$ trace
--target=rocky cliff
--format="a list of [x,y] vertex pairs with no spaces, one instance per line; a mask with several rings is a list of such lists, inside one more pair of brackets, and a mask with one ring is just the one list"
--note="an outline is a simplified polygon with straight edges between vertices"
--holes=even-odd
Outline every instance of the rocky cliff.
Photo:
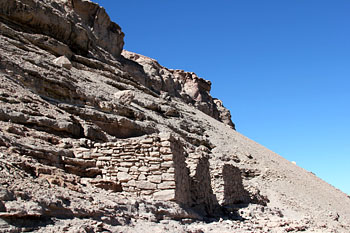
[[344,232],[349,231],[350,199],[343,193],[309,173],[236,132],[230,113],[221,102],[210,95],[211,83],[193,73],[165,68],[151,58],[123,50],[123,34],[120,27],[111,20],[103,8],[87,0],[0,0],[0,225],[1,232],[33,231],[38,232],[128,232],[150,231],[191,232],[276,232],[301,231]]

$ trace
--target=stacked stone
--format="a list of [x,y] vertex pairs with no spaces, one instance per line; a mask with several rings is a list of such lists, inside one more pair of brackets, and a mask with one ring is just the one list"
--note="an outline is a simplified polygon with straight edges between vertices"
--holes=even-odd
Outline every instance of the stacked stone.
[[175,200],[175,192],[176,190],[175,177],[174,156],[171,147],[173,138],[168,134],[160,135],[151,135],[140,138],[119,140],[118,142],[98,143],[94,143],[94,148],[88,149],[84,149],[78,148],[75,153],[77,157],[88,160],[94,160],[96,163],[96,167],[100,169],[104,180],[115,181],[120,183],[123,191],[137,196],[153,198],[157,200]]
[[208,158],[209,153],[209,149],[206,147],[202,145],[190,151],[189,150],[189,155],[186,159],[186,163],[189,169],[190,173],[190,177],[194,177],[197,170],[197,167],[200,160],[204,158]]

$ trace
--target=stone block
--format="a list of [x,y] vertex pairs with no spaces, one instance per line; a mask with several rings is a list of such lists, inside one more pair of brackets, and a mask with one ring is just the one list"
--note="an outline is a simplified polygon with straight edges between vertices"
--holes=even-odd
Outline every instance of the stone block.
[[163,173],[162,176],[162,180],[167,181],[174,181],[175,180],[175,176],[174,173],[169,174],[171,173]]
[[163,182],[157,185],[157,188],[160,189],[173,189],[177,186],[175,186],[175,182],[173,181],[167,181]]
[[173,159],[173,155],[171,154],[167,155],[162,155],[162,157],[161,158],[165,161],[172,161]]
[[149,157],[148,159],[149,161],[160,162],[162,161],[162,159],[158,157]]
[[171,138],[171,134],[169,133],[160,133],[159,135],[160,141],[163,141],[161,142],[165,141],[169,141]]
[[161,165],[162,168],[168,168],[173,167],[173,162],[171,161],[164,161],[166,162],[162,162]]
[[128,173],[130,169],[126,167],[119,167],[117,168],[118,172],[124,172]]
[[149,155],[152,157],[159,157],[160,155],[161,154],[157,151],[151,151],[153,152],[149,152]]
[[136,187],[142,190],[155,190],[157,187],[157,185],[148,181],[139,181],[138,180],[137,185]]
[[171,146],[171,142],[169,141],[164,141],[162,142],[161,143],[162,147],[170,147]]
[[149,161],[149,164],[150,166],[155,165],[159,165],[159,167],[161,162],[157,161]]
[[141,194],[145,196],[149,196],[155,192],[152,190],[144,190],[140,192],[142,193]]
[[132,162],[121,162],[120,165],[122,167],[131,167],[135,164]]
[[152,175],[162,175],[162,172],[159,170],[155,171],[152,171]]
[[90,152],[90,149],[83,147],[78,147],[80,148],[76,148],[75,151],[80,152]]
[[98,152],[105,154],[113,154],[113,149],[110,149],[106,150],[101,150]]
[[139,168],[138,171],[143,172],[149,172],[150,168],[149,170],[149,167],[143,166]]
[[156,200],[161,201],[174,201],[175,199],[175,190],[173,189],[169,189],[171,190],[164,190],[156,192],[153,194],[153,198]]
[[135,187],[136,187],[136,181],[135,180],[131,180],[129,181],[124,185]]
[[163,154],[172,154],[171,148],[167,147],[161,147],[160,149],[160,153]]
[[118,181],[123,182],[127,182],[131,180],[132,178],[132,176],[125,172],[118,172],[117,177]]
[[162,182],[162,176],[160,175],[151,175],[147,177],[147,180],[153,183],[157,183],[158,184]]
[[143,144],[153,144],[153,138],[148,138],[141,140],[140,143]]
[[147,179],[145,174],[141,173],[138,177],[138,180],[146,180]]
[[130,162],[134,162],[133,163],[141,161],[139,159],[135,158],[131,158],[126,161]]
[[96,164],[97,167],[103,167],[104,164],[103,161],[97,161]]
[[109,161],[113,158],[112,157],[108,157],[104,156],[105,157],[100,157],[99,156],[98,161]]
[[156,171],[160,169],[160,164],[154,164],[150,166],[149,169],[151,171]]

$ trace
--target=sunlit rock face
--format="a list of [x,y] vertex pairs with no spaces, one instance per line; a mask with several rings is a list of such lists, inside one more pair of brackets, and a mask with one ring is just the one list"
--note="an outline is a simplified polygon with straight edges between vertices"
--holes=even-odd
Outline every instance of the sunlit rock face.
[[116,58],[120,56],[124,43],[123,39],[124,35],[118,25],[111,21],[105,10],[98,5],[90,1],[82,0],[53,1],[48,0],[42,1],[32,0],[16,1],[0,0],[1,16],[5,21],[15,22],[14,27],[19,28],[27,32],[38,34],[42,34],[42,36],[36,35],[31,35],[40,37],[36,38],[37,44],[41,43],[45,44],[51,42],[46,40],[54,39],[68,46],[68,48],[57,49],[56,54],[71,56],[73,52],[82,55],[100,57],[101,49],[106,51],[111,55]]

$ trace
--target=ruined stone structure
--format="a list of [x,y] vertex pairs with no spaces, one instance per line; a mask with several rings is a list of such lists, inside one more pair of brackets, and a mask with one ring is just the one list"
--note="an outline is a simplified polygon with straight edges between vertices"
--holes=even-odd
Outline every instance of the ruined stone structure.
[[[77,164],[83,165],[87,174],[94,170],[94,175],[100,175],[102,179],[97,183],[93,178],[89,181],[98,186],[105,182],[115,185],[104,186],[105,189],[113,189],[113,190],[135,198],[139,197],[149,199],[163,201],[173,201],[186,206],[193,207],[204,213],[212,213],[221,206],[226,206],[234,204],[247,203],[253,202],[252,195],[243,187],[241,170],[233,165],[229,164],[224,165],[220,175],[221,183],[223,183],[223,196],[213,191],[212,184],[212,180],[218,183],[218,177],[212,178],[210,174],[210,161],[209,163],[210,151],[205,146],[201,146],[193,150],[189,150],[177,139],[168,133],[163,133],[128,139],[121,139],[116,142],[100,143],[95,143],[88,148],[82,147],[73,149],[74,158],[65,158],[64,161],[66,169],[71,169],[73,173]],[[267,204],[265,200],[259,204]]]
[[100,169],[103,180],[117,182],[120,187],[119,191],[125,192],[136,197],[146,197],[153,198],[157,200],[164,200],[175,201],[185,204],[190,204],[190,193],[189,174],[185,162],[185,154],[179,152],[176,147],[177,143],[175,139],[168,134],[158,136],[156,135],[133,139],[127,139],[109,143],[95,143],[92,148],[78,148],[74,150],[75,158],[84,160],[86,162],[90,161],[96,168]]
[[[188,206],[203,206],[205,212],[212,212],[216,205],[218,205],[211,186],[210,167],[208,159],[208,153],[199,149],[193,152],[190,157],[183,147],[184,145],[170,134],[154,134],[144,137],[120,140],[116,142],[102,143],[96,143],[90,148],[86,148],[82,147],[74,149],[74,158],[69,159],[76,164],[86,165],[85,170],[98,170],[96,174],[101,174],[103,181],[116,183],[118,187],[116,191],[125,193],[129,196],[147,198],[164,201],[173,201]],[[239,169],[235,168],[239,171],[226,186],[225,190],[234,190],[235,186],[230,186],[242,180]],[[241,193],[239,190],[236,190],[237,198],[237,203]],[[65,165],[68,170],[70,165]],[[64,161],[69,163],[68,158]],[[249,199],[246,200],[248,204]]]

